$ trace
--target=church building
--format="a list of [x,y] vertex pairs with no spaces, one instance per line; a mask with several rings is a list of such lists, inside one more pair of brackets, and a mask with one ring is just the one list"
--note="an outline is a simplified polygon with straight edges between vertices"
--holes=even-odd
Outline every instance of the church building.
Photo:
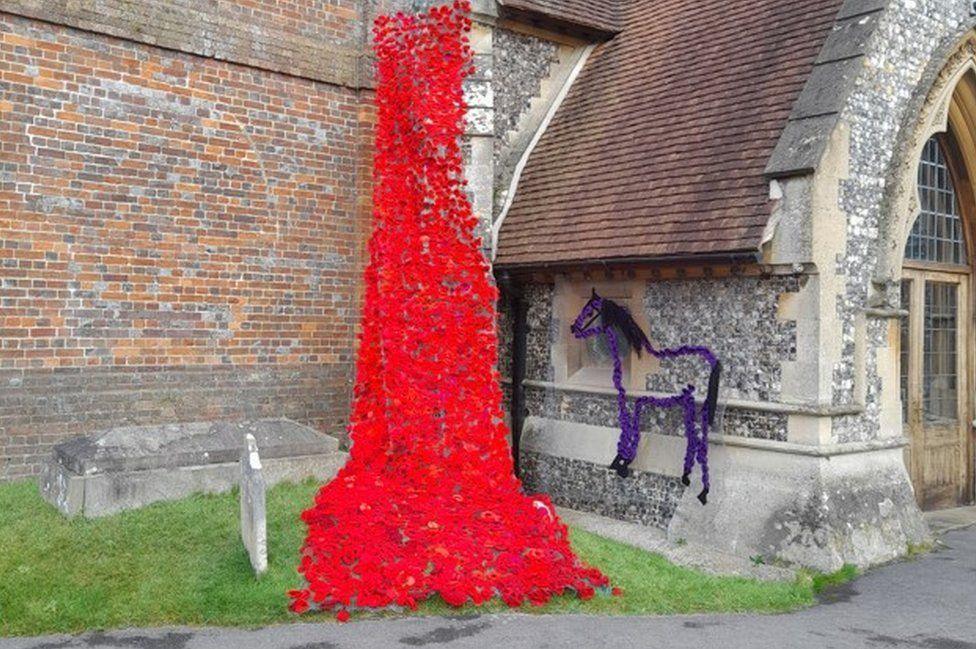
[[[500,368],[520,475],[529,491],[546,491],[557,504],[664,530],[670,538],[825,570],[889,561],[930,538],[921,512],[973,503],[976,375],[976,7],[966,0],[737,0],[711,5],[685,0],[475,0],[471,38],[476,70],[467,82],[466,172],[484,246],[499,285]],[[0,7],[0,481],[35,477],[58,441],[119,425],[287,417],[344,440],[350,400],[366,238],[370,230],[374,76],[370,27],[377,14],[431,5],[411,0],[284,0],[238,3],[6,0]],[[594,292],[626,307],[656,347],[706,346],[723,364],[716,415],[709,441],[711,488],[706,506],[698,500],[700,474],[682,484],[683,421],[677,411],[646,410],[630,478],[609,470],[620,432],[611,350],[594,339],[578,341],[570,327]],[[621,378],[631,399],[708,385],[707,367],[692,359],[656,359],[624,345]]]

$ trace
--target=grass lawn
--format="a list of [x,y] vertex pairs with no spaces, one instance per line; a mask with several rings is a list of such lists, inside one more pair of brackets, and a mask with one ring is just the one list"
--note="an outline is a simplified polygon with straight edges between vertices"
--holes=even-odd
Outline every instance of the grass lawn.
[[[285,591],[301,584],[295,568],[305,529],[298,514],[312,502],[315,484],[280,485],[268,491],[269,572],[258,581],[254,578],[238,534],[238,502],[235,494],[195,497],[95,520],[66,520],[40,497],[35,483],[19,482],[0,486],[0,635],[21,635],[168,624],[256,626],[299,619],[287,612]],[[820,580],[807,575],[792,583],[764,583],[738,578],[718,578],[673,565],[658,556],[574,529],[571,540],[582,558],[605,572],[625,592],[622,597],[599,596],[585,603],[566,595],[541,608],[524,608],[533,612],[558,613],[652,614],[747,611],[780,612],[813,604]],[[438,599],[424,604],[419,612],[429,614],[457,612]],[[333,620],[332,615],[303,615],[302,620]],[[488,610],[505,610],[501,603],[483,607]]]

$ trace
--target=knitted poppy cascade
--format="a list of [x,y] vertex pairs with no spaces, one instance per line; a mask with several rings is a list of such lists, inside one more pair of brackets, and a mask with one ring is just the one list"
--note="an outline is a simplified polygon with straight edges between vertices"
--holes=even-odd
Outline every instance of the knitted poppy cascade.
[[298,569],[307,582],[304,588],[290,592],[292,611],[334,610],[345,620],[349,608],[410,607],[438,593],[449,605],[480,604],[497,596],[513,607],[527,601],[538,605],[567,590],[587,599],[608,581],[598,570],[583,565],[572,552],[565,528],[546,496],[527,497],[515,475],[501,407],[495,326],[497,292],[474,230],[477,222],[465,193],[460,144],[465,113],[461,84],[473,64],[465,33],[471,29],[467,1],[418,13],[379,17],[374,28],[378,80],[374,194],[374,229],[370,242],[350,435],[353,443],[347,465],[317,494],[314,505],[302,514],[309,530]]

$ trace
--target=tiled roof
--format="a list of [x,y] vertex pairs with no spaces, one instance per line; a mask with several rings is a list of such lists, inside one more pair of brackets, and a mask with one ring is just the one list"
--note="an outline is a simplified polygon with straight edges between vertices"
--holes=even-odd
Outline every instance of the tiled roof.
[[619,0],[498,0],[503,7],[548,16],[564,22],[585,26],[608,32],[616,32],[620,30]]
[[727,0],[721,3],[702,3],[691,0],[623,1],[622,8],[623,32],[595,50],[526,164],[513,203],[501,228],[497,265],[526,265],[756,251],[771,209],[764,169],[836,16],[842,0]]

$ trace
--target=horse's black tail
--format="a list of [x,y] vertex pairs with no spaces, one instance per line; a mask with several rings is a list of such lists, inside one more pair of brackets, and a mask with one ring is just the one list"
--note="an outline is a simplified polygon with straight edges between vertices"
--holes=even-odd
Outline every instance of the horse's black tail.
[[707,409],[709,422],[710,426],[714,424],[717,408],[717,402],[721,371],[721,364],[717,359],[710,372],[709,381],[706,399],[704,404]]

